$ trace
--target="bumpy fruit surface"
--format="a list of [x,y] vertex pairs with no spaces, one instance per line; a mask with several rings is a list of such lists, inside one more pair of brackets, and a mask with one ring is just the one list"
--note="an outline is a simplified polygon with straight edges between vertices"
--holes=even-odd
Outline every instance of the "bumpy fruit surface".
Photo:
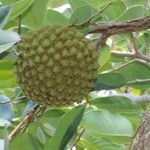
[[16,74],[18,83],[26,96],[34,101],[41,103],[39,104],[54,106],[62,106],[69,105],[75,102],[81,101],[83,96],[87,95],[93,86],[96,78],[96,71],[98,66],[96,56],[97,58],[95,47],[89,39],[84,38],[83,34],[72,28],[64,27],[54,25],[52,26],[46,26],[39,29],[31,32],[18,43],[17,47],[18,57],[15,63],[14,69]]

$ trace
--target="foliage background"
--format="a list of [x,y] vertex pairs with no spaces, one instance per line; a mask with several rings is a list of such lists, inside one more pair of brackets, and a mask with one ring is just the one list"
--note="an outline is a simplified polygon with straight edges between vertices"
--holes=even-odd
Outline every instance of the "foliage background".
[[[50,148],[54,150],[65,149],[75,147],[79,150],[87,149],[88,150],[125,150],[130,144],[134,133],[139,125],[143,113],[149,105],[146,103],[135,103],[132,98],[123,96],[123,94],[127,94],[139,96],[142,95],[149,94],[150,80],[150,67],[147,61],[139,59],[127,57],[119,57],[114,55],[113,51],[121,52],[125,52],[125,53],[138,51],[142,55],[149,57],[150,39],[150,34],[149,30],[142,31],[137,33],[127,33],[110,37],[107,41],[107,46],[102,47],[98,60],[100,65],[98,71],[98,77],[94,89],[87,97],[89,102],[88,106],[79,106],[74,108],[74,106],[59,108],[54,108],[48,107],[41,118],[36,118],[23,133],[18,133],[10,142],[8,139],[8,135],[34,105],[32,101],[24,97],[22,92],[16,82],[15,76],[13,72],[13,63],[16,58],[14,44],[30,30],[33,30],[47,24],[71,25],[77,21],[78,24],[82,23],[99,11],[102,7],[111,2],[111,4],[104,10],[102,14],[97,15],[92,21],[92,24],[101,22],[126,21],[150,15],[150,2],[146,0],[74,0],[9,0],[0,0],[0,87],[0,149],[9,148],[11,150],[27,149],[27,145],[29,150],[46,150]],[[90,26],[86,26],[78,29],[85,34],[90,30]],[[89,36],[95,43],[99,38],[99,34],[93,34]],[[64,6],[64,4],[68,4],[64,11],[59,12],[56,7]],[[16,100],[11,103],[7,103],[7,101],[14,99]],[[78,138],[82,133],[82,138]]]

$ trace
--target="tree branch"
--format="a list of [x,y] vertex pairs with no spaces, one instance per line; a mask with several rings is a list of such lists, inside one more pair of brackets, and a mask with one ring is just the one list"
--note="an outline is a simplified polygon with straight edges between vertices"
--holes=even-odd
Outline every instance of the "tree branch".
[[126,52],[125,52],[111,51],[111,54],[118,57],[124,57],[137,58],[141,59],[145,61],[150,62],[150,58],[138,53]]
[[27,126],[33,121],[34,121],[35,117],[40,117],[43,113],[46,108],[45,106],[39,105],[35,105],[27,114],[23,119],[14,129],[9,135],[8,138],[9,136],[9,140],[11,140],[13,136],[14,136],[18,133],[26,129]]
[[119,34],[127,32],[135,32],[148,29],[150,28],[150,16],[146,16],[146,17],[141,18],[130,21],[123,22],[109,23],[101,23],[95,26],[90,30],[92,31],[89,31],[89,35],[91,33],[99,33],[108,34],[109,36],[117,34]]
[[150,146],[150,108],[148,108],[145,113],[144,116],[143,120],[141,124],[138,128],[138,130],[136,134],[134,139],[132,141],[130,145],[130,149],[135,150],[149,150]]
[[26,96],[20,96],[22,97],[18,97],[7,101],[0,102],[0,106],[1,105],[9,103],[16,101],[20,101],[22,99],[26,98]]

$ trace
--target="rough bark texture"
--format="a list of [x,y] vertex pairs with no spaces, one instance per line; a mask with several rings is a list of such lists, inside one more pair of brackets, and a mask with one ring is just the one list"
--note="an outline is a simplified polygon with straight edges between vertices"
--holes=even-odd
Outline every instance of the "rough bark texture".
[[133,142],[132,148],[130,149],[135,150],[150,150],[150,107],[146,112],[144,116],[144,118],[142,123],[139,129],[139,131],[136,137]]
[[93,27],[89,33],[102,33],[106,34],[110,36],[110,35],[119,34],[127,32],[135,32],[143,30],[148,29],[150,28],[150,16],[148,16],[134,20],[125,22],[108,23],[101,23]]

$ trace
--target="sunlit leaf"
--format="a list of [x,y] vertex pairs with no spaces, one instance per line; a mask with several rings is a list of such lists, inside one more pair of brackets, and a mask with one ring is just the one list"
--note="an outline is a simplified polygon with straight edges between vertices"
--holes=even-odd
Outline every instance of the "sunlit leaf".
[[141,109],[138,105],[134,103],[129,99],[125,97],[121,96],[110,96],[108,97],[100,97],[92,100],[91,103],[91,104],[95,106],[101,110],[104,110],[112,112],[133,112],[140,111]]
[[127,80],[128,81],[139,79],[149,79],[150,77],[150,68],[149,66],[139,62],[133,62],[119,69],[116,72],[123,74]]
[[11,20],[15,18],[21,14],[31,6],[33,2],[33,0],[22,0],[18,1],[12,4],[12,12],[10,16],[9,20]]
[[102,6],[107,4],[115,0],[104,0],[106,1],[102,0],[84,0],[91,5],[96,8],[98,8],[102,7]]
[[22,19],[23,23],[28,26],[32,28],[37,28],[43,25],[46,18],[47,8],[48,0],[35,0],[31,7],[23,14]]
[[98,59],[98,63],[99,63],[101,69],[109,60],[111,55],[110,50],[111,49],[107,46],[103,46],[100,50]]
[[136,19],[140,17],[143,17],[145,12],[145,10],[144,6],[140,5],[138,5],[128,8],[124,14],[118,18],[119,21],[128,20]]
[[13,46],[14,44],[20,40],[20,37],[16,32],[12,31],[6,31],[0,30],[0,36],[1,34],[0,39],[0,53],[1,53]]
[[52,25],[54,24],[61,25],[67,25],[68,21],[68,19],[60,13],[56,11],[49,9],[48,9],[47,13],[47,17],[45,23],[46,24],[50,25],[48,24]]
[[106,112],[104,112],[97,110],[93,110],[95,111],[90,111],[85,114],[83,118],[82,123],[81,125],[87,130],[91,132],[95,135],[102,135],[109,136],[107,135],[116,136],[131,136],[133,132],[132,124],[124,117],[118,114]]
[[47,149],[56,149],[54,150],[64,149],[67,143],[68,143],[75,133],[80,122],[81,121],[84,110],[85,107],[83,106],[80,106],[76,107],[71,110],[65,114],[64,115],[61,119],[59,123],[58,127],[55,134],[54,135],[51,140],[51,143]]
[[11,6],[7,5],[9,6],[4,6],[0,7],[0,29],[2,29],[7,22],[9,17],[11,13]]
[[102,74],[99,74],[97,75],[97,79],[94,89],[98,91],[98,90],[102,90],[107,89],[107,90],[109,89],[113,89],[118,88],[124,85],[125,85],[125,84],[127,81],[124,75],[123,75],[119,73],[106,73]]

